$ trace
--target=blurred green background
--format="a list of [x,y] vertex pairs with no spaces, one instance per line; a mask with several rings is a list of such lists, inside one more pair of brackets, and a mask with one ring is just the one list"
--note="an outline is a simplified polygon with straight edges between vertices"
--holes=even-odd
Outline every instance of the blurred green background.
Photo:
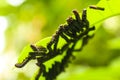
[[[60,24],[65,23],[66,18],[73,14],[72,13],[72,9],[76,9],[80,12],[89,5],[94,4],[95,4],[100,0],[47,0],[0,0],[0,45],[0,80],[30,80],[30,79],[36,70],[37,67],[34,62],[31,62],[23,68],[21,69],[17,69],[13,66],[17,61],[17,57],[19,56],[20,52],[26,44],[34,43],[39,40],[52,35],[58,27]],[[57,77],[57,80],[120,80],[120,24],[119,26],[120,20],[120,16],[116,16],[106,20],[100,25],[101,27],[97,30],[93,39],[91,39],[87,46],[84,47],[83,51],[78,54],[74,54],[77,55],[75,60],[69,66],[66,70],[66,72],[64,72]]]

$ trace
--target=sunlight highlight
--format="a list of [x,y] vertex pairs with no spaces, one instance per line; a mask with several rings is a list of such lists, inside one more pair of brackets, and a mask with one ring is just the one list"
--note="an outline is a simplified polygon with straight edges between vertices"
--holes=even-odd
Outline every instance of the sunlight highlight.
[[7,0],[7,3],[13,6],[18,6],[22,4],[22,3],[26,1],[24,0]]
[[0,55],[0,73],[5,72],[3,71],[9,67],[6,66],[9,66],[5,63],[9,63],[9,60],[6,60],[10,58],[8,56]]
[[[13,78],[16,78],[14,77],[15,75],[14,71],[13,70],[14,65],[16,61],[15,55],[16,56],[14,51],[11,50],[11,51],[6,52],[5,54],[1,54],[0,57],[0,73],[1,77],[0,75],[0,80],[17,80]],[[12,73],[12,74],[11,75],[11,73]],[[13,75],[14,75],[14,76],[13,77]]]
[[5,37],[4,33],[6,29],[8,26],[8,22],[6,17],[2,16],[0,16],[0,51],[1,53],[4,48],[5,44]]
[[116,32],[118,30],[119,26],[118,22],[119,24],[119,20],[118,16],[115,16],[110,18],[106,20],[105,20],[104,24],[104,28],[112,32]]

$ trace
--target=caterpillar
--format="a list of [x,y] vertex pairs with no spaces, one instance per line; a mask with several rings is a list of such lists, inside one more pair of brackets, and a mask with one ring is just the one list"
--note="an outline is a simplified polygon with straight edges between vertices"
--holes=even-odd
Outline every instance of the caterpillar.
[[55,61],[56,62],[52,65],[52,69],[51,67],[48,72],[44,71],[43,74],[43,75],[46,79],[47,80],[53,80],[57,78],[55,77],[61,73],[61,72],[65,71],[65,67],[67,67],[69,62],[70,62],[70,58],[73,57],[72,52],[74,48],[75,45],[73,43],[72,47],[67,49],[66,54],[62,60],[63,61],[59,62]]
[[[73,52],[77,51],[81,51],[84,45],[87,44],[88,40],[94,36],[90,36],[87,34],[91,31],[95,30],[95,26],[91,27],[89,25],[89,21],[87,20],[87,16],[86,9],[84,9],[82,13],[82,18],[80,18],[79,13],[75,10],[73,10],[73,11],[75,18],[75,19],[71,17],[70,17],[66,20],[67,22],[67,24],[60,25],[58,29],[54,35],[52,37],[50,41],[50,42],[47,43],[47,47],[42,46],[38,46],[31,44],[30,46],[32,50],[33,51],[28,53],[30,54],[24,59],[22,63],[17,63],[14,65],[18,68],[21,68],[25,66],[30,60],[37,60],[36,66],[40,67],[39,71],[35,78],[35,80],[39,80],[39,76],[40,77],[42,73],[44,77],[45,75],[46,80],[52,80],[56,78],[56,75],[60,74],[64,69],[66,64],[68,63],[69,59],[71,56]],[[51,69],[49,69],[49,72],[46,72],[46,66],[45,68],[44,63],[51,59],[55,58],[55,57],[64,53],[65,51],[66,53],[66,54],[64,58],[63,58],[61,62],[55,62],[55,64],[53,64]],[[58,45],[59,39],[61,37],[67,42],[60,48],[58,48]],[[76,47],[75,46],[79,40],[82,40],[82,46],[79,46],[81,47],[77,49],[73,49]],[[51,74],[54,69],[58,69],[59,70],[55,71],[55,73],[50,79],[46,78],[49,76],[49,78]],[[58,68],[58,66],[61,66],[61,68]]]
[[[52,80],[56,79],[56,78],[61,72],[65,71],[65,68],[69,65],[67,64],[71,62],[70,58],[71,60],[71,58],[74,59],[75,58],[72,53],[77,50],[74,49],[77,42],[76,40],[74,44],[71,44],[73,45],[66,50],[66,54],[62,60],[61,61],[61,62],[54,61],[56,62],[52,65],[52,69],[51,67],[48,72],[44,71],[43,73],[43,77],[44,76],[46,80]],[[89,39],[93,37],[94,36],[88,36],[87,34],[87,36],[83,38],[82,45],[80,49],[78,50],[82,50],[83,48],[87,43]]]
[[94,5],[90,5],[89,8],[93,9],[100,10],[104,11],[105,9],[106,8],[96,6]]

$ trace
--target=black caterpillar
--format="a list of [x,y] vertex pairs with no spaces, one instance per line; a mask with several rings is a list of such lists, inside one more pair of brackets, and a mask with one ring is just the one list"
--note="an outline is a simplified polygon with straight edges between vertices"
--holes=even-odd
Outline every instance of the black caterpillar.
[[[43,77],[44,76],[46,80],[52,80],[56,79],[56,78],[61,72],[65,71],[65,68],[69,65],[67,64],[71,62],[70,58],[71,60],[71,58],[74,59],[74,57],[72,53],[76,50],[74,48],[75,46],[77,41],[73,44],[71,44],[73,45],[66,50],[66,54],[62,60],[63,61],[59,62],[55,61],[56,62],[52,65],[52,69],[51,67],[48,72],[44,71],[43,73]],[[78,50],[82,50],[82,49],[87,43],[89,38],[92,38],[92,36],[87,36],[83,39],[82,43],[83,41],[81,48]]]
[[[34,45],[30,45],[33,50],[33,52],[29,52],[29,56],[24,60],[23,61],[22,63],[18,63],[14,65],[19,68],[20,68],[26,65],[30,60],[34,59],[38,60],[37,61],[36,65],[40,67],[39,72],[36,77],[35,80],[39,80],[39,78],[41,75],[42,74],[46,79],[47,80],[54,80],[58,74],[60,74],[63,70],[64,72],[65,67],[67,66],[69,61],[70,61],[70,57],[72,57],[72,53],[76,51],[81,51],[84,45],[87,44],[88,40],[94,36],[89,36],[88,33],[93,30],[95,30],[95,27],[94,26],[90,28],[89,23],[89,22],[86,18],[86,9],[84,9],[82,15],[82,20],[80,17],[77,11],[75,9],[73,12],[75,16],[75,19],[71,17],[70,16],[67,20],[67,24],[63,25],[60,26],[56,32],[52,37],[51,41],[47,44],[47,48],[40,46],[39,47]],[[57,55],[64,54],[62,53],[66,52],[66,54],[62,60],[60,61],[62,62],[57,62],[55,61],[56,62],[52,65],[52,69],[51,67],[48,72],[46,72],[46,68],[43,63],[57,56]],[[66,41],[66,45],[65,43],[61,48],[58,48],[59,37],[61,37]],[[82,40],[82,47],[81,45],[79,49],[75,49],[74,50],[75,46],[79,40]]]

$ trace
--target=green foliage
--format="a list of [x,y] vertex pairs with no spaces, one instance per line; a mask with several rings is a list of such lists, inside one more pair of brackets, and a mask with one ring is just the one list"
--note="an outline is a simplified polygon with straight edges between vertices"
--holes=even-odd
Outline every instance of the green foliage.
[[[98,23],[112,16],[119,15],[120,13],[119,6],[118,8],[120,1],[118,0],[113,0],[115,1],[111,0],[103,0],[99,1],[99,3],[95,6],[99,6],[106,9],[103,11],[99,10],[99,11],[93,9],[93,10],[88,7],[87,10],[87,17],[89,21],[91,26],[96,24],[97,23]],[[19,56],[18,62],[22,62],[23,60],[23,58],[24,60],[26,56],[27,58],[28,52],[32,51],[29,45],[27,45],[23,50],[21,53],[20,58]],[[51,37],[48,37],[44,39],[39,41],[36,43],[34,44],[37,46],[42,46],[46,47],[46,44],[50,41]],[[60,40],[60,42],[64,44],[65,43],[61,41],[62,37]],[[97,27],[99,27],[98,25]]]
[[[106,9],[104,11],[91,9],[89,8],[87,8],[87,17],[89,21],[91,26],[94,25],[96,25],[98,22],[98,24],[105,20],[106,19],[112,16],[119,15],[120,14],[120,10],[119,7],[120,1],[118,0],[100,0],[98,4],[96,5],[104,8]],[[18,59],[18,63],[21,63],[28,55],[28,53],[32,51],[32,48],[31,50],[30,45],[27,45],[23,50],[21,53],[21,54]],[[36,43],[34,44],[37,46],[42,46],[46,47],[47,43],[50,41],[51,37],[48,37],[44,39],[39,41]],[[63,44],[59,44],[59,48],[60,47],[64,44],[65,44],[65,41],[60,38],[60,42]],[[62,58],[57,58],[54,60],[59,60]],[[51,62],[50,65],[48,61],[48,64],[45,66],[50,66]],[[99,26],[97,26],[97,28],[98,30]],[[78,45],[75,47],[79,47],[79,45]],[[55,61],[53,60],[52,60],[50,61]]]
[[[18,63],[20,63],[30,54],[28,53],[33,51],[30,46],[30,44],[26,45],[28,46],[25,46],[18,59]],[[47,44],[45,43],[48,43],[50,41],[51,37],[48,37],[44,39],[39,41],[36,43],[34,44],[37,46],[41,46],[46,47]]]
[[[103,11],[99,10],[98,12],[98,10],[94,10],[89,8],[87,8],[88,16],[88,20],[89,20],[91,25],[95,25],[96,23],[100,23],[100,22],[105,20],[106,19],[110,17],[115,16],[120,14],[120,10],[119,7],[120,1],[118,0],[100,0],[98,4],[95,6],[99,6],[106,9]],[[99,27],[98,25],[97,28]]]

